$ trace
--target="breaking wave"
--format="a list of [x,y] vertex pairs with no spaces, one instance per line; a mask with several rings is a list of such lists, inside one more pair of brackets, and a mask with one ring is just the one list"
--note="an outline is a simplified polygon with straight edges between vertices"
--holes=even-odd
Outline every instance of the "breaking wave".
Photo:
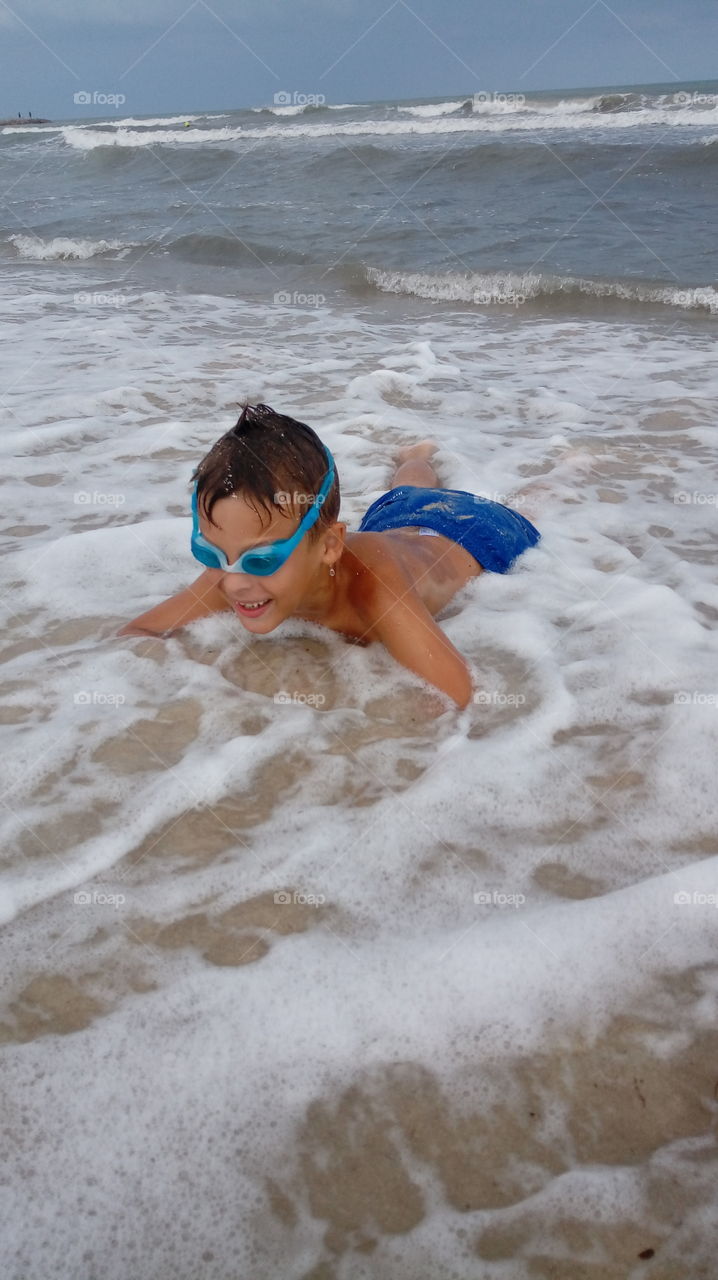
[[9,241],[21,258],[38,261],[65,260],[87,260],[95,257],[110,256],[116,259],[124,258],[137,244],[116,240],[94,240],[83,238],[56,237],[50,240],[44,240],[37,236],[17,234],[9,237]]
[[712,286],[678,286],[621,279],[599,279],[575,276],[562,276],[545,273],[496,272],[476,273],[470,275],[409,273],[366,267],[363,278],[371,285],[384,292],[408,295],[439,301],[468,303],[480,306],[501,305],[516,307],[539,298],[543,301],[584,298],[650,305],[663,305],[718,314],[718,290]]

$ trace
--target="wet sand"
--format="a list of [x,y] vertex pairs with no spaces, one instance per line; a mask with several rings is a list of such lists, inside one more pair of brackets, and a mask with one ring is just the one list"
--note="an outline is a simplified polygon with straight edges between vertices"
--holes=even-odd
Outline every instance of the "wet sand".
[[[406,1275],[371,1262],[378,1246],[420,1228],[428,1212],[427,1181],[439,1191],[447,1209],[465,1217],[462,1242],[480,1277],[482,1263],[515,1264],[510,1274],[546,1280],[618,1280],[639,1275],[659,1280],[714,1280],[713,1245],[695,1229],[699,1214],[713,1205],[718,1149],[714,1136],[718,1072],[718,1030],[697,1026],[696,1013],[707,986],[718,979],[718,967],[664,977],[647,990],[643,1008],[617,1013],[597,1040],[558,1027],[554,1043],[539,1053],[488,1056],[477,1043],[474,1069],[446,1077],[408,1059],[359,1066],[350,1085],[319,1094],[296,1120],[293,1140],[279,1161],[266,1160],[253,1218],[256,1236],[284,1254],[288,1269],[300,1250],[298,1224],[308,1214],[321,1228],[320,1258],[301,1273],[303,1280]],[[154,957],[171,955],[223,969],[262,964],[272,948],[286,946],[293,935],[328,925],[351,941],[352,921],[331,908],[278,904],[263,894],[222,911],[208,903],[169,924],[129,912],[114,926],[102,922],[83,948],[70,947],[66,961],[58,965],[51,957],[10,978],[0,1017],[0,1042],[4,1047],[46,1040],[45,1062],[51,1071],[57,1038],[101,1034],[103,1019],[132,1000],[140,1011],[144,993],[158,989],[161,977]],[[25,927],[53,948],[67,919],[44,904],[8,932]],[[592,1178],[630,1175],[631,1195],[606,1204]],[[553,1197],[563,1177],[585,1173],[586,1187],[579,1195]],[[18,1138],[19,1116],[5,1114],[6,1136]],[[125,867],[127,897],[139,898],[132,871]],[[175,851],[177,873],[182,874],[186,829]],[[412,1271],[414,1280],[435,1280],[436,1270]],[[167,1277],[148,1259],[146,1275]],[[270,1276],[260,1254],[256,1276]],[[205,858],[211,854],[207,840],[198,840]]]

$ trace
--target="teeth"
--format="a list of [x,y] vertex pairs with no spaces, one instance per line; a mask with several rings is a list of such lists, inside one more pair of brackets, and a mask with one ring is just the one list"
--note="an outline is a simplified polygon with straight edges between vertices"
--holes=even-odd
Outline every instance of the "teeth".
[[238,602],[242,608],[251,610],[259,608],[268,603],[268,599],[257,602]]

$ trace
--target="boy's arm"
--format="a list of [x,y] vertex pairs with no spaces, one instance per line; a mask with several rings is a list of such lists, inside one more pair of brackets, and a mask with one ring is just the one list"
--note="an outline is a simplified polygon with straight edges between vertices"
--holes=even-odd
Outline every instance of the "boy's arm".
[[381,586],[372,593],[371,612],[375,619],[368,630],[372,638],[381,641],[397,661],[451,697],[461,709],[466,707],[472,697],[473,687],[468,664],[444,633],[422,601],[408,578],[399,573],[382,574]]
[[207,569],[189,587],[124,625],[117,634],[163,635],[199,618],[232,608],[220,590],[217,582],[218,574],[216,570]]

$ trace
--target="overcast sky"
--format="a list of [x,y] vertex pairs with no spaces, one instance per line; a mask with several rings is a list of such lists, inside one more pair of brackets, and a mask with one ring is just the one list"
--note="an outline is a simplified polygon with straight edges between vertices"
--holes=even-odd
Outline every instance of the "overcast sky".
[[[272,103],[275,92],[322,94],[330,103],[461,94],[472,92],[691,81],[715,76],[715,52],[718,47],[718,2],[711,0],[266,0],[0,0],[0,116],[30,112],[58,119],[120,114],[183,113]],[[75,94],[125,95],[125,103],[108,109],[76,104]]]

